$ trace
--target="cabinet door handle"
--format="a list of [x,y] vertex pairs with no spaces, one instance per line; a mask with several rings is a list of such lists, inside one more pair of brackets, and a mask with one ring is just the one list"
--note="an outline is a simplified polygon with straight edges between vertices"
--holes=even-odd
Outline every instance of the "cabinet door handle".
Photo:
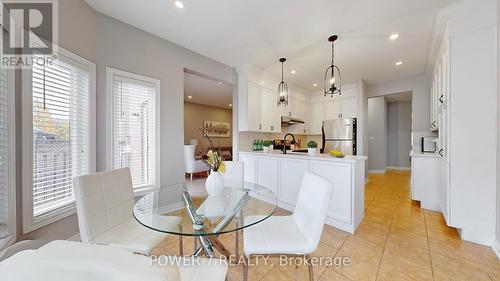
[[274,127],[272,126],[270,126],[270,130],[273,131],[274,131]]
[[444,99],[443,101],[444,95],[441,95],[439,99],[439,101],[442,105],[444,103]]
[[259,125],[259,129],[260,131],[262,127],[260,123]]
[[434,121],[431,123],[431,127],[435,128],[433,127],[437,126],[435,125],[436,121]]
[[443,149],[441,149],[439,150],[439,154],[442,158],[444,156],[443,153]]
[[291,112],[289,112],[288,115],[291,116],[292,116]]

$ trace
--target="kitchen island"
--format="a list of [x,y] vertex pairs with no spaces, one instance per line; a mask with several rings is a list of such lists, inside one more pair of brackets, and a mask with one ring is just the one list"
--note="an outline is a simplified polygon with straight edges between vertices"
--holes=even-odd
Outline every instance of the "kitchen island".
[[353,233],[364,217],[364,204],[365,162],[367,158],[363,156],[347,156],[343,158],[337,158],[324,154],[318,154],[314,156],[309,156],[305,153],[293,152],[284,154],[276,150],[270,153],[239,151],[239,160],[244,162],[244,173],[245,181],[253,182],[265,186],[275,192],[278,198],[278,206],[289,211],[294,210],[303,175],[306,171],[310,171],[332,182],[334,189],[326,221],[327,224],[348,232]]

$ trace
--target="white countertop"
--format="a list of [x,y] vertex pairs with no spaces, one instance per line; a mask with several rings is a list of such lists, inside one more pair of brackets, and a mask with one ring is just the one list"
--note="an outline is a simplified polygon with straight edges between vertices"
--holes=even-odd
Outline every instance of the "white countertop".
[[362,161],[367,160],[367,156],[346,156],[343,158],[338,158],[331,156],[327,154],[322,154],[318,153],[314,156],[310,156],[306,153],[296,152],[287,152],[287,154],[283,154],[280,150],[273,150],[273,152],[267,153],[260,151],[239,151],[239,153],[270,157],[291,158],[295,159],[314,160],[318,160],[335,162],[350,163],[354,163],[358,161]]
[[436,158],[440,158],[440,155],[437,153],[430,153],[414,152],[410,152],[410,157],[421,157]]

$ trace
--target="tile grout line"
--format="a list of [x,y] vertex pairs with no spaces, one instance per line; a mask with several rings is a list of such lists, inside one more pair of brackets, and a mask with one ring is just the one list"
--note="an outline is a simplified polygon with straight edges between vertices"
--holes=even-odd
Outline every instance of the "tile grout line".
[[428,231],[427,223],[426,212],[422,209],[424,217],[424,221],[426,232],[426,236],[428,247],[429,256],[430,260],[430,265],[432,277],[433,280],[435,280],[433,264],[432,259],[431,249],[430,244],[429,238]]
[[391,220],[387,234],[382,252],[382,253],[378,267],[376,276],[375,280],[377,280],[378,279],[380,270],[384,256],[387,243],[390,232],[394,221],[396,209],[399,203],[399,194],[396,199],[397,200],[396,203],[395,207],[393,208],[393,212]]

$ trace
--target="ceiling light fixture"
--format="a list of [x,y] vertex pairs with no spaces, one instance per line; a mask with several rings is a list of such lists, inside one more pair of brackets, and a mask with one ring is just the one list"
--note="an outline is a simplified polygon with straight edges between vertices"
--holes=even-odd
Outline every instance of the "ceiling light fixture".
[[286,82],[284,82],[284,63],[286,60],[286,58],[280,58],[279,61],[282,65],[282,79],[280,83],[279,84],[277,94],[277,105],[279,106],[283,104],[285,106],[289,105],[288,104],[288,86]]
[[224,84],[220,81],[218,81],[218,84],[220,85]]
[[192,96],[188,95],[190,96],[187,96],[188,99],[192,99]]
[[324,96],[330,95],[332,97],[337,94],[337,95],[341,95],[341,78],[340,69],[335,65],[334,58],[334,44],[338,37],[337,35],[331,35],[328,39],[332,46],[332,55],[331,62],[330,66],[326,69],[324,79]]
[[184,5],[183,2],[179,1],[175,1],[174,3],[176,7],[177,7],[181,9],[185,6]]
[[232,107],[232,104],[227,105],[230,107]]
[[315,83],[314,82],[313,87],[317,87],[319,85]]
[[293,70],[289,73],[294,74],[297,72],[294,70]]
[[399,66],[403,64],[403,62],[401,61],[399,61],[394,64],[397,66]]
[[395,33],[391,35],[390,35],[389,39],[392,40],[396,40],[399,36],[399,34]]

